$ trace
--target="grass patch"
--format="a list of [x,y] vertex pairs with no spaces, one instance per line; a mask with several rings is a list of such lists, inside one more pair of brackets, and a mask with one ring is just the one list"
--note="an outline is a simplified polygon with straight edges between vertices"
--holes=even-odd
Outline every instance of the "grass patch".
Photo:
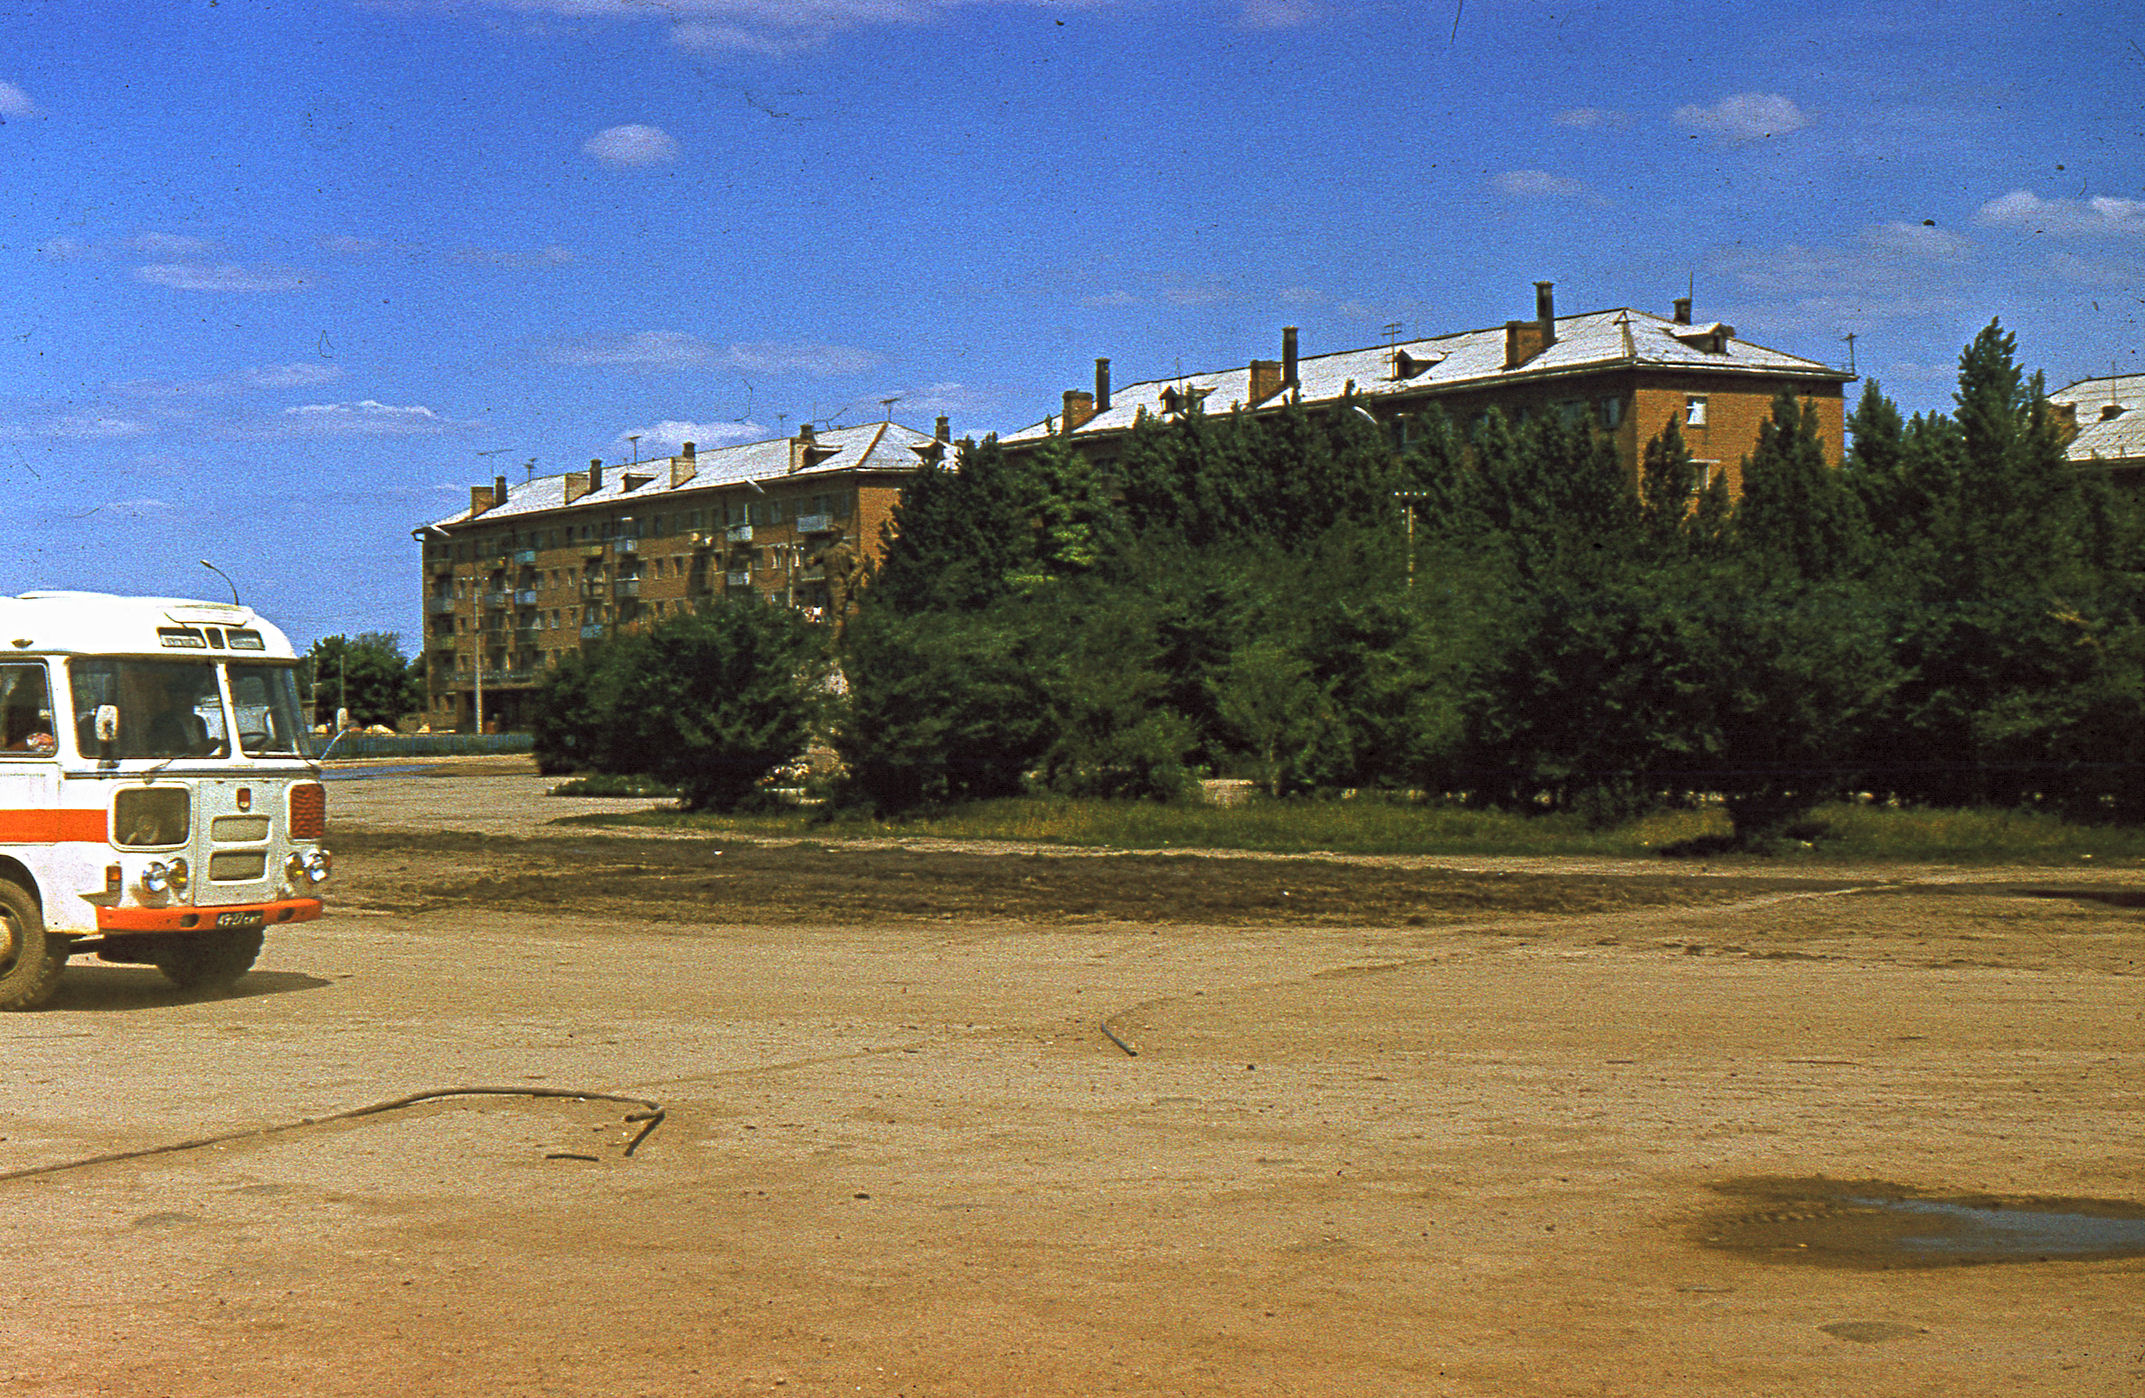
[[652,799],[673,799],[679,794],[675,788],[645,776],[636,775],[592,774],[573,778],[553,787],[548,794],[555,796],[636,797]]
[[[1569,815],[1528,816],[1442,804],[1378,800],[1255,800],[1234,808],[1036,797],[990,801],[894,821],[802,810],[727,816],[663,811],[575,816],[560,824],[697,829],[777,838],[916,837],[1090,846],[1136,850],[1215,848],[1281,853],[1436,854],[1536,857],[1653,858],[1665,846],[1729,832],[1728,820],[1719,806],[1660,812],[1614,827],[1593,829]],[[1714,859],[1771,868],[1834,861],[2080,865],[2145,862],[2145,829],[2081,825],[2031,811],[1889,809],[1854,803],[1821,807],[1813,818],[1826,832],[1817,842],[1794,842],[1768,856],[1726,855]]]

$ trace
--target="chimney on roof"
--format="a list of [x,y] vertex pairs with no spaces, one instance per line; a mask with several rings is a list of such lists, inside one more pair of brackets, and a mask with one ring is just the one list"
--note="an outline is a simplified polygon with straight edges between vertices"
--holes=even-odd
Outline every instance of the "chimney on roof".
[[602,472],[603,464],[601,459],[591,459],[588,475],[589,484],[588,488],[591,493],[602,490],[603,485]]
[[696,444],[692,441],[682,442],[681,455],[689,461],[696,459]]
[[1692,312],[1693,298],[1688,296],[1681,298],[1675,298],[1673,303],[1674,309],[1673,319],[1676,324],[1688,325],[1692,323]]
[[1110,360],[1106,357],[1098,357],[1095,361],[1095,377],[1094,406],[1097,413],[1110,411],[1111,406],[1111,385]]
[[1506,347],[1504,368],[1508,370],[1520,367],[1543,349],[1540,321],[1512,320],[1506,324]]
[[1256,406],[1280,392],[1285,382],[1281,361],[1254,359],[1249,366],[1248,406]]
[[934,435],[935,440],[944,443],[950,443],[950,420],[948,416],[942,415],[936,419]]
[[470,488],[470,505],[469,514],[474,517],[493,507],[495,503],[490,486],[477,485]]
[[1096,400],[1093,394],[1080,390],[1066,390],[1063,394],[1063,434],[1070,436],[1096,415]]
[[1542,348],[1546,349],[1556,342],[1555,317],[1553,291],[1553,281],[1537,281],[1535,285],[1537,296],[1537,320],[1542,328]]
[[508,486],[507,479],[503,474],[495,476],[493,487],[493,502],[495,506],[504,504],[508,498]]
[[682,443],[680,455],[671,458],[671,488],[675,489],[693,479],[697,472],[696,443],[687,441]]
[[1284,326],[1282,334],[1282,377],[1284,387],[1293,388],[1299,386],[1298,367],[1298,326]]
[[564,503],[571,505],[589,492],[589,474],[580,472],[569,472],[564,474]]

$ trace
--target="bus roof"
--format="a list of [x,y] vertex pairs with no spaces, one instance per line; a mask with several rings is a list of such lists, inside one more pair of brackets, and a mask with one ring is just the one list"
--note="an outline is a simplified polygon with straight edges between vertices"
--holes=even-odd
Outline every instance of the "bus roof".
[[149,655],[176,658],[294,659],[294,652],[285,634],[243,605],[174,598],[137,597],[78,591],[38,591],[0,599],[0,654]]

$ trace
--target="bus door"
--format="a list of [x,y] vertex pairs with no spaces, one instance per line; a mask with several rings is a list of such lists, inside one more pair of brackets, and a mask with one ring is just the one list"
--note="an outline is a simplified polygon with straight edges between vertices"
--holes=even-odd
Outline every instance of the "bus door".
[[[0,844],[48,844],[80,835],[63,832],[58,793],[56,725],[49,674],[43,660],[0,662]],[[96,829],[88,838],[103,840],[102,812],[95,818]]]

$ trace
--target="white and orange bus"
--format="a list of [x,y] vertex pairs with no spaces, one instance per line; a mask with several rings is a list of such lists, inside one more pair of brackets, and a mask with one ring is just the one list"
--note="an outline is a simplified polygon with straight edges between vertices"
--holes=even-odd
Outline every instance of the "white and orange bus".
[[252,966],[268,927],[318,918],[323,905],[316,891],[331,869],[325,837],[325,791],[300,745],[303,732],[294,653],[284,634],[241,605],[77,592],[37,592],[0,600],[0,1009],[28,1009],[50,998],[70,955],[155,966],[180,987],[211,989],[233,983]]

